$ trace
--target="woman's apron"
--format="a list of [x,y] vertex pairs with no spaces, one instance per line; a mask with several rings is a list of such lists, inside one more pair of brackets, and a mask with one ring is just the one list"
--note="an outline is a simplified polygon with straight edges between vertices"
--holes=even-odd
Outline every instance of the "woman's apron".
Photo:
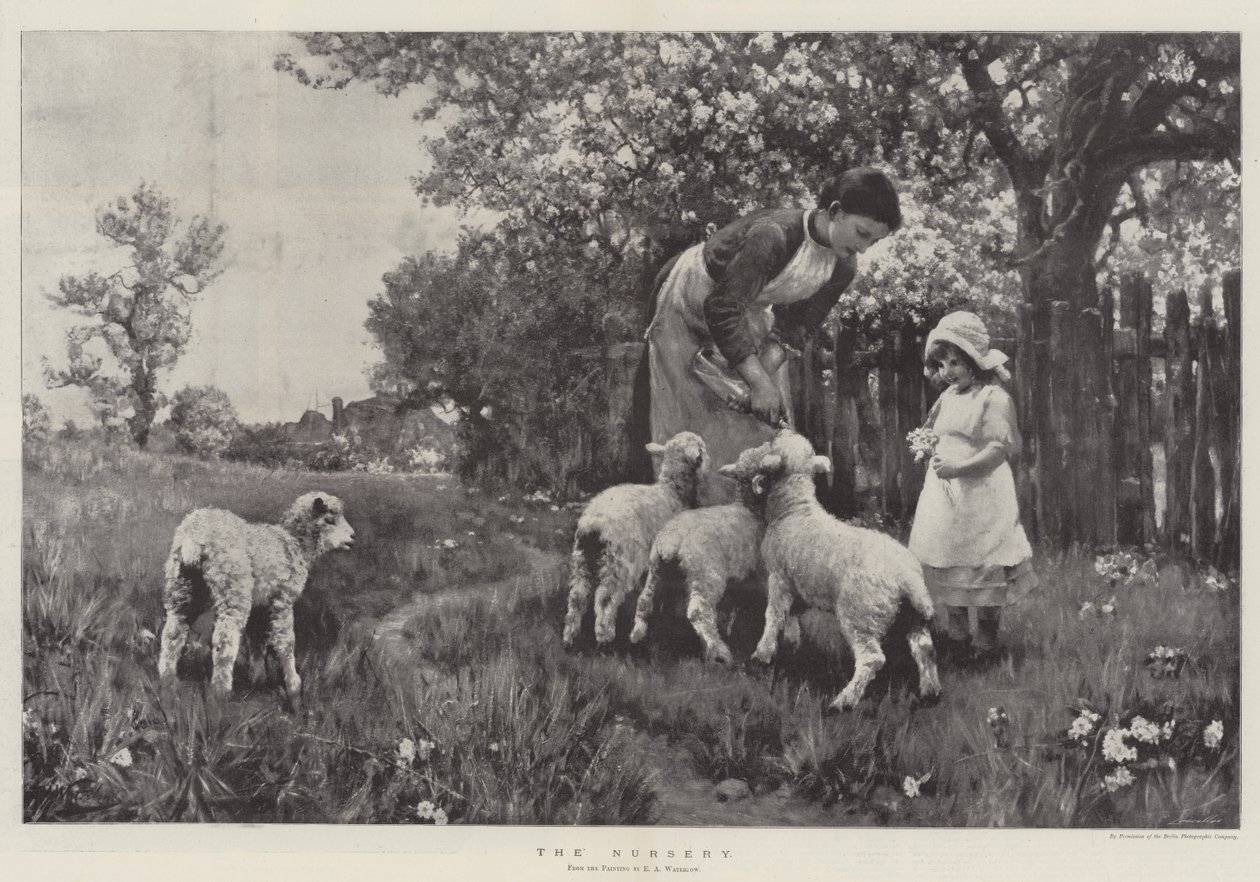
[[[771,439],[775,430],[752,415],[733,410],[694,374],[691,363],[700,349],[713,343],[703,312],[703,305],[715,286],[705,267],[702,242],[683,252],[660,289],[654,318],[646,333],[649,346],[651,440],[662,443],[684,429],[699,434],[706,443],[713,473],[702,488],[702,504],[720,503],[736,499],[734,482],[716,475],[716,468],[735,461],[741,452]],[[800,301],[814,295],[833,274],[837,255],[829,248],[814,241],[805,227],[805,240],[784,269],[768,282],[746,311],[754,344],[759,351],[773,327],[773,305]],[[789,367],[785,361],[774,377],[790,413]],[[809,212],[805,212],[801,223],[808,225]]]

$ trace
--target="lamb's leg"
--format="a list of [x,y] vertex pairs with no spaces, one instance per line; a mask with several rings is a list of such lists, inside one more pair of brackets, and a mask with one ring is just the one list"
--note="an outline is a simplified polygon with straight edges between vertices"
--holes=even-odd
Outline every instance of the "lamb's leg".
[[833,710],[846,711],[856,706],[871,681],[884,664],[885,657],[881,649],[878,635],[856,632],[851,623],[845,621],[842,611],[837,610],[842,632],[849,643],[854,656],[855,668],[853,676],[844,689],[830,705]]
[[706,660],[726,664],[732,661],[731,651],[720,635],[717,625],[716,607],[724,592],[726,580],[719,574],[711,572],[689,574],[688,585],[689,597],[687,616],[693,628],[704,643]]
[[175,678],[177,664],[186,644],[190,629],[189,623],[183,619],[179,611],[168,606],[164,625],[161,636],[161,643],[158,661],[158,674],[164,681]]
[[921,698],[931,701],[939,697],[942,690],[937,667],[935,648],[927,625],[921,625],[911,630],[908,636],[909,647],[919,672],[919,693]]
[[285,681],[286,695],[290,705],[295,711],[300,707],[301,695],[301,679],[296,669],[293,612],[291,604],[285,603],[272,606],[269,643],[281,665]]
[[159,677],[169,680],[174,678],[177,665],[186,644],[190,629],[188,615],[193,587],[183,575],[181,563],[176,553],[172,552],[165,569],[165,607],[166,615],[161,637],[158,665]]
[[575,538],[570,558],[570,589],[562,639],[565,646],[572,646],[581,628],[582,620],[590,604],[591,596],[590,569],[586,558],[586,554],[579,539]]
[[646,579],[642,590],[637,600],[635,620],[630,637],[630,642],[636,644],[642,641],[647,633],[647,621],[653,611],[655,603],[655,594],[659,580],[659,573],[660,561],[654,554],[650,560]]
[[214,629],[211,642],[213,665],[211,680],[212,691],[221,695],[231,694],[233,682],[233,670],[249,610],[223,602],[216,605]]
[[764,664],[769,664],[776,653],[778,640],[791,606],[792,598],[790,589],[786,578],[777,573],[771,572],[768,577],[766,618],[764,630],[753,655],[754,659]]
[[636,566],[634,561],[624,559],[624,552],[605,545],[600,561],[598,573],[598,586],[595,593],[595,636],[598,644],[607,644],[612,642],[615,636],[617,615],[625,599],[640,583],[644,574],[642,561]]

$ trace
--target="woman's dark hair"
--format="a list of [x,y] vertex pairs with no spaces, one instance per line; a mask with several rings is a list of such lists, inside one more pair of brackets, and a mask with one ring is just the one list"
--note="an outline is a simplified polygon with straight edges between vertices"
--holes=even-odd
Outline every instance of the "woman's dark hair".
[[885,224],[891,233],[901,227],[902,221],[897,192],[888,177],[881,171],[868,167],[858,167],[844,172],[824,185],[819,195],[819,206],[826,208],[838,202],[842,211],[851,214],[857,214]]
[[944,340],[936,340],[925,354],[925,363],[931,366],[935,365],[939,366],[943,361],[946,355],[953,355],[963,361],[972,373],[974,382],[985,383],[995,382],[996,374],[992,369],[987,370],[980,368],[972,358],[960,348],[954,344]]

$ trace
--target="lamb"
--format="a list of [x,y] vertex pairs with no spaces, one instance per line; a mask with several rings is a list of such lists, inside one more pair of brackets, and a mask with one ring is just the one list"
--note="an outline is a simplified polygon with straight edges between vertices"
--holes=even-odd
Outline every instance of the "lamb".
[[[652,544],[646,580],[637,602],[635,623],[630,638],[632,643],[640,643],[647,635],[647,620],[653,610],[664,572],[672,566],[682,573],[687,593],[686,616],[704,645],[706,661],[728,664],[733,660],[730,648],[722,639],[717,623],[717,608],[732,582],[754,580],[764,590],[765,577],[759,551],[764,527],[760,499],[753,493],[750,479],[762,455],[758,447],[743,452],[737,462],[720,468],[718,473],[738,480],[740,502],[682,511],[666,523]],[[789,621],[789,640],[800,635],[794,618]]]
[[790,430],[781,430],[772,441],[760,446],[753,485],[766,493],[766,527],[761,549],[768,576],[768,598],[765,627],[753,658],[767,665],[775,655],[778,639],[794,599],[836,614],[842,634],[853,652],[855,669],[851,680],[830,705],[834,711],[854,708],[885,660],[880,644],[904,601],[917,619],[908,636],[910,650],[918,669],[920,698],[931,701],[939,698],[940,684],[929,626],[935,611],[924,582],[921,565],[908,550],[886,534],[845,524],[825,511],[815,497],[814,473],[830,471],[830,460],[815,454],[808,440]]
[[245,624],[253,607],[268,607],[271,619],[269,642],[283,667],[287,699],[295,708],[300,700],[301,679],[297,672],[294,652],[293,605],[303,591],[312,562],[324,552],[351,548],[355,533],[343,515],[343,503],[336,497],[320,491],[299,496],[277,524],[253,524],[226,510],[211,508],[193,510],[177,527],[165,568],[165,622],[161,635],[158,669],[161,679],[172,680],[192,623],[209,603],[214,619],[211,686],[214,692],[223,696],[232,690],[233,668]]
[[651,485],[623,484],[606,489],[592,499],[578,521],[570,561],[570,589],[562,639],[566,648],[574,645],[594,592],[596,642],[607,645],[615,636],[617,614],[628,594],[639,589],[646,571],[651,544],[660,527],[674,515],[697,504],[701,473],[707,468],[708,456],[703,439],[691,432],[680,432],[663,445],[653,442],[647,445],[648,452],[661,457],[657,480]]

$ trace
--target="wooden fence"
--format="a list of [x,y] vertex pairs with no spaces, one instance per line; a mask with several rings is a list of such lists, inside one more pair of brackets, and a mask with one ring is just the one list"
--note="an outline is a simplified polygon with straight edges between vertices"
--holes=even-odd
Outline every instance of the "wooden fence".
[[[1151,283],[1135,274],[1120,281],[1118,307],[1113,288],[1102,289],[1098,310],[1104,350],[1098,355],[1109,363],[1113,486],[1090,488],[1101,500],[1114,499],[1114,543],[1126,545],[1163,544],[1231,569],[1237,566],[1239,552],[1240,478],[1240,275],[1234,270],[1223,276],[1224,322],[1216,320],[1210,284],[1200,291],[1197,316],[1191,323],[1187,294],[1179,290],[1167,295],[1163,332],[1154,333]],[[854,329],[841,327],[833,341],[812,344],[792,365],[795,423],[833,463],[833,475],[819,481],[819,496],[828,508],[845,517],[868,511],[903,523],[913,514],[926,465],[914,462],[905,435],[922,424],[936,394],[924,375],[921,357],[926,330],[908,321],[883,340],[865,340]],[[624,440],[622,455],[632,459],[641,441],[647,413],[641,343],[619,343],[609,348],[610,433]],[[1012,393],[1018,404],[1026,388],[1020,377],[1019,340],[1001,339],[992,343],[1012,357]],[[1022,457],[1016,464],[1017,482],[1025,498],[1033,463]],[[1162,498],[1157,506],[1157,462],[1163,462]],[[1023,520],[1035,535],[1037,526],[1026,506]]]

